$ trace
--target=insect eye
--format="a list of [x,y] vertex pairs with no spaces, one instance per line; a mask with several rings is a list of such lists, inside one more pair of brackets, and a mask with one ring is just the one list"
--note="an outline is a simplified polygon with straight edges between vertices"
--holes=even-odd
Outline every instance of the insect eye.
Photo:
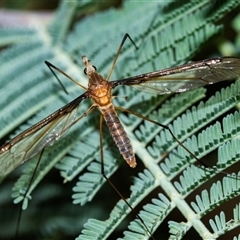
[[[85,67],[84,72],[84,74],[87,75],[87,69]],[[97,69],[93,64],[92,66],[95,70],[96,72],[97,70]]]

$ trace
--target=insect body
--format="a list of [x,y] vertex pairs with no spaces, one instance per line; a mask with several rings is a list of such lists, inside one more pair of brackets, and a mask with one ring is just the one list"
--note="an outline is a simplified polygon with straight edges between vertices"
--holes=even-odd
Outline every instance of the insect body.
[[83,61],[86,66],[86,70],[85,71],[89,78],[88,90],[89,96],[93,100],[95,105],[98,107],[102,114],[108,127],[111,134],[123,157],[131,168],[136,166],[136,161],[132,146],[130,141],[119,119],[112,103],[111,86],[110,82],[106,80],[100,75],[96,71],[95,69],[90,63],[86,56],[83,56]]

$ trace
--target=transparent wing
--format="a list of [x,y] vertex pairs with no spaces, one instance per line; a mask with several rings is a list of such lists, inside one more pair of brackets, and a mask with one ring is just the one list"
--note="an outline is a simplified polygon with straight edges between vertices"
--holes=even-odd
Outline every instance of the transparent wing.
[[143,91],[150,93],[160,94],[168,94],[178,92],[182,92],[203,86],[208,84],[212,84],[221,81],[235,78],[240,76],[240,58],[226,57],[222,58],[217,58],[200,61],[162,70],[152,72],[120,80],[112,81],[111,83],[113,88],[119,85],[128,85],[132,86],[137,89]]
[[0,177],[8,173],[18,166],[26,161],[31,158],[38,153],[44,148],[53,144],[57,140],[75,123],[77,114],[77,110],[79,105],[82,100],[88,97],[86,92],[77,98],[31,127],[20,134],[5,144],[0,148]]

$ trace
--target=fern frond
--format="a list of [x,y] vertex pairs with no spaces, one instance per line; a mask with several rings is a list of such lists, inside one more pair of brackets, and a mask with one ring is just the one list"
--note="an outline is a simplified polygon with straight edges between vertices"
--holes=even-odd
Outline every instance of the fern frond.
[[[205,104],[202,102],[196,107],[194,106],[191,110],[184,114],[173,122],[173,125],[170,125],[170,129],[172,129],[176,137],[181,141],[185,140],[188,137],[195,133],[203,127],[212,122],[216,117],[220,116],[230,110],[230,109],[235,107],[239,100],[239,81],[230,86],[230,88],[222,89],[221,93],[217,92],[216,95],[211,97]],[[173,148],[177,146],[177,144],[170,136],[168,130],[163,130],[163,133],[161,132],[157,135],[154,143],[150,146],[148,148],[151,152],[155,151],[154,156],[158,155],[159,156],[166,151],[168,151],[168,148]],[[170,139],[167,139],[169,135]],[[194,148],[192,151],[195,152]]]
[[[225,232],[233,229],[237,227],[239,227],[239,218],[234,218],[235,219],[230,221],[226,222],[226,217],[224,212],[221,212],[219,216],[217,215],[216,215],[214,220],[211,219],[209,222],[214,232],[217,236],[221,236],[225,234]],[[234,217],[236,216],[239,215],[239,205],[236,205],[236,206],[233,210]],[[234,239],[236,238],[237,240],[237,237],[234,237]],[[237,215],[236,214],[237,212]]]
[[31,38],[34,33],[34,31],[33,29],[23,28],[11,29],[13,28],[8,28],[4,27],[6,28],[1,28],[0,31],[1,38],[0,41],[0,46],[5,46],[9,44],[14,44],[24,42],[28,40],[30,36]]
[[[87,167],[88,172],[82,175],[74,188],[73,189],[74,194],[72,196],[74,205],[75,204],[79,204],[84,205],[86,202],[90,201],[99,190],[105,181],[102,176],[101,171],[101,163],[99,158],[97,162],[93,162]],[[104,171],[107,177],[109,178],[117,169],[116,160],[116,156],[119,157],[119,153],[113,155],[112,152],[105,151],[104,158]]]
[[[167,215],[172,209],[170,202],[163,194],[159,194],[157,200],[156,198],[152,199],[152,203],[143,206],[143,210],[140,211],[139,216],[143,219],[146,224],[146,225],[150,231],[156,229],[156,223],[160,224],[164,220]],[[142,225],[138,218],[129,224],[129,227],[128,227],[130,231],[125,231],[124,234],[124,238],[118,238],[121,239],[140,239],[138,238],[144,239],[148,239],[148,236],[146,235],[146,231],[143,226],[140,228],[138,228]],[[141,233],[140,237],[139,233]]]
[[237,236],[239,237],[234,237],[233,240],[239,240],[240,239],[240,235]]
[[[126,216],[131,210],[122,199],[116,205],[110,214],[110,218],[104,221],[102,221],[91,219],[86,223],[85,228],[82,233],[77,239],[87,239],[91,234],[92,236],[91,230],[94,229],[94,239],[106,239],[115,228]],[[152,175],[149,171],[145,170],[144,169],[144,173],[139,173],[139,177],[134,179],[134,184],[131,188],[132,192],[129,199],[126,199],[133,208],[140,202],[140,198],[144,198],[150,191],[155,188],[155,184],[154,179]],[[149,235],[144,228],[141,223],[138,222],[137,227],[146,238],[147,240],[149,237]],[[147,227],[151,224],[150,229],[152,228],[155,221],[151,219],[149,223],[146,223]],[[142,217],[146,219],[144,213],[142,213]]]
[[204,215],[209,211],[214,208],[216,208],[219,203],[226,200],[234,197],[239,194],[240,189],[239,188],[240,184],[238,179],[232,179],[235,177],[235,178],[239,177],[239,173],[238,176],[234,176],[235,175],[230,176],[233,178],[225,177],[222,184],[219,180],[216,184],[215,182],[210,189],[210,195],[207,190],[202,191],[201,198],[198,194],[196,197],[196,202],[192,202],[192,206],[195,211],[196,212],[202,215]]
[[178,239],[182,239],[182,238],[185,234],[190,228],[190,226],[186,223],[183,222],[179,223],[173,221],[169,221],[169,230],[170,228],[169,233],[171,234],[169,238],[171,240]]
[[[222,120],[229,123],[224,125],[229,127],[225,127],[222,131],[220,124],[218,122],[208,128],[204,129],[202,133],[199,134],[197,138],[194,136],[185,143],[184,144],[187,148],[192,150],[192,151],[196,156],[201,158],[217,148],[224,143],[228,143],[222,146],[219,151],[219,158],[218,162],[214,168],[210,169],[205,169],[205,171],[209,171],[210,174],[208,178],[212,175],[215,175],[222,171],[234,163],[238,162],[239,158],[238,147],[238,141],[234,141],[230,144],[228,141],[235,138],[239,136],[239,132],[236,132],[236,129],[239,129],[239,113],[237,112],[233,115],[229,115]],[[189,161],[193,161],[197,160],[191,157],[189,153],[188,153],[180,147],[178,147],[177,151],[170,155],[169,159],[166,159],[165,163],[161,163],[161,166],[165,173],[174,176],[180,171],[182,167],[187,165]],[[207,175],[200,172],[198,173],[201,178],[206,180]],[[231,145],[232,153],[227,155],[230,149],[226,149]],[[188,172],[183,174],[185,175],[192,174]],[[183,161],[180,160],[183,159]],[[197,180],[200,181],[200,179]]]

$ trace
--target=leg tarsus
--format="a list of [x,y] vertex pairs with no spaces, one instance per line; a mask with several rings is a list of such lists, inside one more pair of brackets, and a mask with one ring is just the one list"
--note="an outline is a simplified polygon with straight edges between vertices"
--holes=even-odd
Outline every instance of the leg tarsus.
[[125,42],[127,38],[129,39],[136,49],[137,50],[138,48],[134,41],[133,40],[128,33],[126,33],[123,38],[121,42],[115,57],[112,65],[108,75],[106,79],[107,80],[109,80],[115,66],[119,55]]

